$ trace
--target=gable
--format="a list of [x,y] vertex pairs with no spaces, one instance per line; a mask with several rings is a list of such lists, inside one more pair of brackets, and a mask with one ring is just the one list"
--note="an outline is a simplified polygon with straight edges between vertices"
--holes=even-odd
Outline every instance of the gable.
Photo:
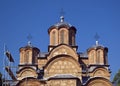
[[78,56],[75,50],[74,50],[70,47],[66,45],[63,44],[58,46],[54,48],[53,48],[49,54],[48,59],[49,61],[52,57],[53,58],[58,55],[68,55],[72,57],[78,61]]

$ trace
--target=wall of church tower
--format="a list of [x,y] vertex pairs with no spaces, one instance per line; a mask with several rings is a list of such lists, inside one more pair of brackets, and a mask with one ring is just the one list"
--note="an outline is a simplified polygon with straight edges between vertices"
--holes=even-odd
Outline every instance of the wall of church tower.
[[20,65],[31,64],[37,64],[38,60],[37,62],[37,56],[39,53],[39,49],[30,47],[29,46],[27,47],[20,48]]
[[97,47],[99,48],[95,47],[97,48],[90,48],[92,49],[88,50],[88,54],[89,64],[104,64],[102,65],[107,64],[108,60],[107,62],[107,54],[106,49],[102,47]]
[[20,52],[20,64],[32,64],[32,50],[30,49],[21,49]]

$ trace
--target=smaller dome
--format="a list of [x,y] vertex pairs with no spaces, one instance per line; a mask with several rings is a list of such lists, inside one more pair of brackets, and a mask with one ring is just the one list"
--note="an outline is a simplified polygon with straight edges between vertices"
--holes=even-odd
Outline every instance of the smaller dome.
[[87,49],[88,52],[93,49],[96,49],[94,50],[99,49],[104,49],[108,51],[108,48],[103,46],[103,45],[98,44],[98,42],[96,42],[96,45],[94,45]]
[[36,50],[40,52],[40,50],[36,47],[33,46],[29,40],[28,43],[26,46],[20,48],[19,51],[25,50],[28,49],[32,49]]

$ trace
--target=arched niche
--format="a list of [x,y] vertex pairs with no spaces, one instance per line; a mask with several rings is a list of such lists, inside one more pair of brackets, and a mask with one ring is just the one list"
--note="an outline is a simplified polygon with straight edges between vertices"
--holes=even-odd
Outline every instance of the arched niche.
[[52,31],[50,33],[50,45],[57,45],[58,43],[58,29],[54,28],[56,29],[52,29]]
[[69,41],[68,36],[68,29],[64,28],[60,28],[59,31],[59,44],[68,44],[68,39]]

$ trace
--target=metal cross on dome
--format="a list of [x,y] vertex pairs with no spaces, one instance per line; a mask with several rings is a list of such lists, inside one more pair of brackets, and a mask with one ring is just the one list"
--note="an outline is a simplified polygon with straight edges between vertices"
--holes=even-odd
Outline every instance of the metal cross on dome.
[[96,41],[96,45],[100,44],[98,42],[98,41],[100,37],[97,32],[94,37]]
[[60,20],[61,18],[60,22],[64,22],[64,15],[65,13],[62,7],[60,14]]
[[28,34],[27,38],[28,40],[28,45],[31,45],[31,41],[32,37],[31,34]]

